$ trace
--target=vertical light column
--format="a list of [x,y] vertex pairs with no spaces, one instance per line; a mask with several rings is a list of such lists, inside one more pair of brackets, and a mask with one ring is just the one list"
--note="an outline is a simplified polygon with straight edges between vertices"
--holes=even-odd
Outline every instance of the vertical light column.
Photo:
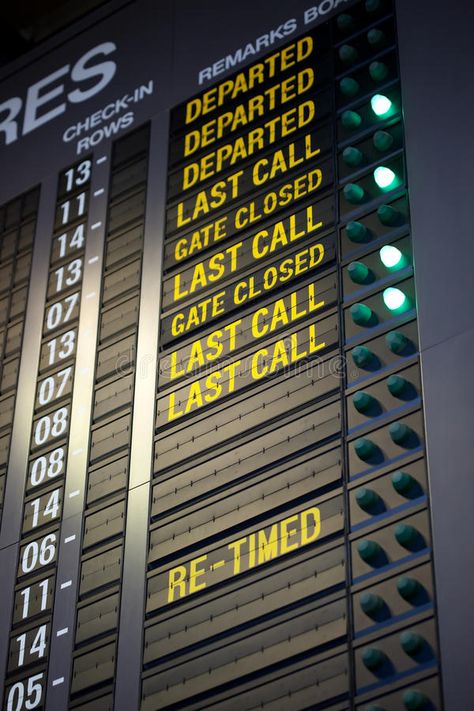
[[37,370],[40,348],[49,259],[49,252],[54,220],[54,208],[57,184],[56,176],[50,176],[42,185],[41,189],[34,243],[32,270],[35,276],[31,283],[29,291],[23,337],[24,343],[28,343],[28,348],[23,350],[18,377],[15,414],[13,424],[6,483],[0,540],[0,563],[3,579],[11,582],[11,586],[2,585],[2,602],[0,606],[0,681],[3,689],[9,642],[9,630],[11,622],[18,555],[23,509],[23,498],[28,462],[28,454],[35,395]]
[[160,307],[163,240],[165,213],[166,179],[166,162],[163,158],[167,151],[168,120],[166,115],[161,115],[152,120],[151,129],[148,180],[148,196],[145,221],[145,231],[136,363],[135,393],[126,524],[116,676],[115,711],[128,711],[139,707],[141,669],[148,532],[148,509],[149,505],[155,411],[156,369],[158,346],[158,327]]
[[90,187],[89,217],[86,241],[79,326],[77,340],[76,368],[72,401],[68,456],[62,522],[60,531],[54,611],[52,625],[50,656],[46,709],[67,708],[72,658],[73,635],[76,614],[75,603],[78,579],[82,518],[84,503],[89,441],[89,430],[88,423],[92,399],[99,306],[101,270],[109,167],[109,154],[105,152],[94,157]]

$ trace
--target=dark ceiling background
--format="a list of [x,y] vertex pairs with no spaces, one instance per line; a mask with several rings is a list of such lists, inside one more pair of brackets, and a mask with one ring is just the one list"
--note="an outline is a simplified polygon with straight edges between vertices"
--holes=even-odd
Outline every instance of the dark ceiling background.
[[13,0],[15,1],[2,3],[0,11],[0,66],[7,64],[79,18],[87,14],[98,7],[106,4],[108,0],[63,0]]

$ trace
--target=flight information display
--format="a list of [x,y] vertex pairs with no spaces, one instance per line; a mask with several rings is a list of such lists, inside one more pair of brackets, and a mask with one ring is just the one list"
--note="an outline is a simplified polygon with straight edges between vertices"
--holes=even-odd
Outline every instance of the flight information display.
[[[395,15],[392,0],[361,0],[333,5],[325,18],[266,50],[168,111],[133,114],[155,91],[151,80],[66,129],[63,139],[93,131],[76,145],[77,155],[43,182],[0,206],[0,481],[5,491],[5,571],[3,708],[9,711],[67,708],[89,711],[180,709],[328,709],[332,711],[421,709],[442,711],[415,287]],[[71,71],[70,103],[85,101],[96,76],[104,86],[114,78],[114,43],[104,42],[78,60]],[[39,105],[26,111],[30,121],[47,120],[38,108],[63,90],[53,95],[29,92]],[[104,114],[116,114],[129,108],[107,137]],[[62,75],[55,73],[37,83],[45,87]]]

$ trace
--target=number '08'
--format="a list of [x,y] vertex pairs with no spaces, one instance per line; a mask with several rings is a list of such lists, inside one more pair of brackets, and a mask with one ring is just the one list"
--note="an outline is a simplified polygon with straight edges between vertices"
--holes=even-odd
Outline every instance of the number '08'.
[[37,420],[34,426],[34,435],[33,437],[35,446],[40,446],[45,444],[49,439],[61,437],[66,431],[68,426],[69,412],[68,407],[63,407],[48,415],[46,415]]

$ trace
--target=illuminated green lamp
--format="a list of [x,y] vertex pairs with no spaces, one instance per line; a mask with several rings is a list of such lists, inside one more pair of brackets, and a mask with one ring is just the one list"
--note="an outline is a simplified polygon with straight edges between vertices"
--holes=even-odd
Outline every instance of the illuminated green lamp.
[[376,183],[379,188],[385,191],[394,189],[396,187],[400,184],[400,182],[395,172],[389,168],[385,166],[378,166],[374,171],[373,176]]
[[380,249],[379,254],[382,264],[390,271],[397,271],[405,267],[407,264],[406,258],[400,250],[392,245],[385,245]]
[[384,117],[388,115],[391,110],[393,106],[392,102],[387,96],[380,94],[375,94],[371,99],[371,106],[373,111],[376,115],[380,117]]
[[386,307],[391,311],[397,314],[403,313],[411,307],[410,301],[403,291],[397,288],[389,287],[383,291],[383,300]]

